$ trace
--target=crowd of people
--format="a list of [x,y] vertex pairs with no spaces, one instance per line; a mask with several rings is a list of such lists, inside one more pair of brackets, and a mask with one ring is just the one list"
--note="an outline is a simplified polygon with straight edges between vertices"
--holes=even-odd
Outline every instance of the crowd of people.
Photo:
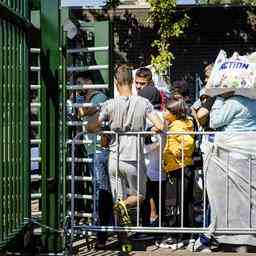
[[[132,209],[140,205],[141,222],[142,226],[155,227],[168,225],[165,212],[166,190],[166,184],[175,179],[177,188],[176,195],[176,203],[180,212],[176,214],[174,227],[194,227],[193,216],[192,212],[195,168],[194,158],[196,153],[202,157],[202,166],[207,194],[207,216],[210,220],[212,234],[208,234],[208,240],[213,236],[223,250],[247,251],[256,247],[256,235],[250,234],[239,234],[215,233],[215,229],[245,229],[256,228],[256,209],[255,205],[256,191],[256,161],[250,152],[246,138],[250,138],[250,147],[255,147],[255,135],[248,133],[250,137],[238,132],[256,132],[256,104],[255,100],[240,96],[235,96],[232,91],[212,98],[206,94],[203,88],[197,101],[189,107],[187,103],[189,98],[185,81],[178,81],[173,83],[171,96],[167,101],[163,101],[162,94],[153,83],[151,70],[143,67],[137,70],[134,78],[130,67],[126,65],[120,65],[117,70],[115,76],[115,86],[119,95],[114,98],[108,100],[104,93],[96,90],[89,90],[80,100],[81,94],[77,94],[77,99],[82,102],[93,103],[102,107],[88,108],[81,107],[78,112],[81,119],[87,118],[89,122],[84,129],[93,135],[87,135],[95,141],[97,146],[96,151],[86,148],[88,156],[94,159],[94,164],[87,165],[96,184],[94,192],[97,196],[96,208],[98,213],[97,224],[103,226],[117,224],[121,226],[133,225]],[[183,240],[191,240],[191,233],[180,236],[173,234],[166,237],[162,234],[162,240],[157,243],[159,247],[172,248],[178,237]],[[97,136],[92,134],[101,129],[103,123],[107,123],[108,129],[120,135],[107,135]],[[96,244],[97,248],[106,248],[107,234],[99,231]],[[77,83],[84,84],[93,83],[92,79],[85,73],[77,74]],[[127,135],[126,132],[143,132],[152,131],[154,135]],[[120,240],[124,243],[128,243],[128,235],[120,233]],[[212,67],[210,64],[205,71],[206,81],[209,76]],[[199,136],[193,132],[202,130],[210,133]],[[199,235],[198,242],[198,251],[202,245]]]

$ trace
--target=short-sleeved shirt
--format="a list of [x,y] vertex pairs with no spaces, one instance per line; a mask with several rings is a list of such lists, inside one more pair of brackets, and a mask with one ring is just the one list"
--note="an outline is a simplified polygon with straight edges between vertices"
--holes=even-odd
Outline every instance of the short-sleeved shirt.
[[91,103],[96,105],[104,102],[107,100],[107,96],[101,92],[97,92],[90,100],[90,104]]
[[[145,130],[146,118],[147,114],[153,112],[153,107],[151,103],[146,99],[139,96],[131,95],[133,96],[119,96],[116,98],[106,101],[103,105],[99,117],[100,121],[108,120],[111,130],[117,132],[139,132]],[[132,135],[121,135],[119,139],[119,159],[123,161],[136,161],[138,153],[137,140],[137,136]],[[117,158],[117,147],[116,136],[113,136],[110,145],[110,157]],[[140,153],[141,159],[144,158],[143,148],[144,146],[142,138],[140,146]]]
[[[97,146],[100,144],[100,136],[98,135],[90,134],[86,134],[84,137],[85,140],[88,140],[94,142],[91,144],[87,144],[86,147],[87,154],[90,155],[95,153],[95,149],[97,151],[101,148]],[[97,105],[101,104],[107,100],[107,96],[104,93],[97,91],[96,92],[91,98],[89,103],[91,103],[95,105]],[[95,122],[97,118],[97,114],[95,114],[93,115],[88,117],[88,116],[84,119],[91,123],[93,123]],[[94,145],[94,143],[96,143],[96,148]]]

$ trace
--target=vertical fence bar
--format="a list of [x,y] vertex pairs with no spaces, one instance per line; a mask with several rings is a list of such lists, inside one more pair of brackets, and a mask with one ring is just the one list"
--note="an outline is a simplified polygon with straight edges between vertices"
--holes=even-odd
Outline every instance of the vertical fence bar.
[[3,234],[3,239],[6,239],[8,230],[7,222],[8,216],[7,195],[7,180],[6,169],[7,165],[6,152],[6,84],[7,80],[6,75],[7,74],[6,69],[6,21],[4,20],[2,21],[3,41],[3,91],[3,114],[2,112],[3,118],[3,196],[3,230],[4,236]]
[[[63,45],[62,46],[61,58],[62,68],[62,78],[61,76],[62,82],[61,94],[62,100],[61,98],[62,106],[62,116],[61,120],[62,132],[62,136],[60,140],[62,144],[62,158],[61,156],[62,164],[62,193],[63,201],[62,208],[63,218],[67,217],[66,216],[67,206],[66,202],[66,198],[65,196],[67,192],[66,185],[66,151],[67,153],[66,136],[67,133],[66,128],[67,130],[65,119],[66,121],[66,59],[64,56],[63,48],[66,46],[66,32],[65,34],[62,28],[61,34],[62,38],[61,41]],[[65,245],[65,237],[63,240],[63,248]],[[65,226],[65,220],[64,218],[63,223]]]
[[16,198],[17,212],[16,217],[17,221],[17,225],[20,229],[21,223],[19,218],[20,208],[19,201],[20,197],[19,184],[20,171],[19,158],[20,155],[19,150],[19,108],[18,104],[19,100],[19,95],[18,91],[19,85],[19,56],[18,52],[19,38],[19,29],[15,27],[15,70],[14,70],[16,78],[15,89],[15,139],[16,157],[15,161],[16,171]]
[[14,143],[15,143],[14,139],[15,133],[14,135],[15,129],[14,130],[15,125],[15,121],[14,123],[15,115],[15,111],[14,107],[15,101],[15,96],[14,85],[15,81],[14,64],[14,27],[11,23],[10,33],[11,31],[10,42],[11,40],[10,49],[10,72],[11,76],[10,82],[11,100],[10,109],[11,121],[10,125],[11,133],[10,131],[11,151],[11,175],[12,173],[11,181],[11,185],[12,197],[11,199],[13,204],[12,211],[12,233],[15,229],[16,225],[16,220],[15,222],[16,216],[16,208],[15,187],[15,179],[16,175],[15,160],[15,147]]
[[23,212],[24,205],[23,202],[23,195],[22,197],[23,191],[23,172],[24,168],[23,157],[23,120],[23,111],[22,107],[23,107],[22,101],[23,97],[22,93],[23,89],[22,87],[23,83],[22,78],[23,80],[23,73],[22,64],[23,66],[22,60],[23,56],[22,51],[22,37],[23,35],[21,31],[19,33],[19,75],[20,79],[19,90],[19,104],[18,102],[19,108],[19,135],[20,137],[19,142],[20,162],[20,185],[19,183],[21,197],[20,198],[20,205],[21,209],[20,216],[20,221],[23,222],[23,217],[24,219]]
[[16,132],[16,100],[17,102],[16,95],[16,47],[16,29],[17,28],[13,27],[12,48],[12,67],[13,81],[12,86],[13,102],[12,106],[13,112],[13,121],[12,119],[13,125],[12,129],[13,131],[13,139],[12,143],[13,147],[13,166],[14,174],[13,181],[14,207],[14,227],[17,227],[17,186],[16,182],[17,174],[17,166],[16,162],[17,156],[17,152],[16,139],[17,141]]
[[17,186],[16,182],[17,172],[17,168],[16,161],[17,157],[16,140],[16,108],[15,110],[16,102],[16,77],[15,48],[16,30],[15,26],[13,26],[12,39],[12,78],[13,76],[12,83],[12,87],[13,101],[12,106],[13,112],[12,125],[13,137],[12,135],[13,155],[13,169],[14,173],[13,180],[13,191],[14,211],[14,215],[13,213],[14,221],[14,229],[16,229],[17,225]]
[[24,11],[24,6],[25,0],[20,0],[20,13],[23,17]]
[[118,188],[119,190],[118,186],[118,182],[119,170],[119,160],[120,162],[119,153],[119,146],[120,140],[119,140],[120,138],[118,133],[116,133],[117,149],[117,164],[116,175],[115,180],[116,178],[116,191],[115,200],[119,199],[118,198]]
[[182,173],[181,182],[182,180],[181,185],[181,227],[185,226],[184,225],[184,135],[182,135]]
[[[24,121],[25,129],[25,134],[24,138],[25,138],[24,149],[25,157],[24,155],[25,169],[24,167],[25,175],[24,177],[25,179],[24,185],[25,185],[24,191],[25,205],[25,215],[26,217],[30,217],[30,195],[29,191],[30,171],[29,173],[30,167],[30,153],[29,132],[29,122],[30,118],[29,114],[30,110],[29,91],[29,86],[28,67],[29,65],[28,54],[27,35],[24,33],[24,64],[24,90],[23,88],[24,94],[24,103],[25,107],[24,112],[25,117],[24,115],[25,123]],[[25,6],[26,13],[26,17],[28,17],[28,6]]]
[[[25,165],[23,161],[24,157],[23,145],[24,141],[24,131],[23,124],[25,120],[24,119],[24,113],[23,115],[24,109],[23,90],[24,82],[24,78],[23,67],[24,63],[23,62],[24,58],[23,49],[23,33],[21,32],[20,51],[20,72],[21,78],[20,95],[20,99],[21,99],[20,103],[20,107],[21,113],[20,112],[21,124],[21,128],[20,126],[21,132],[21,139],[20,143],[21,157],[21,162],[22,160],[21,167],[21,187],[22,195],[24,192],[24,171]],[[22,222],[25,216],[24,211],[25,213],[24,207],[25,209],[25,202],[23,197],[22,196],[21,204],[22,210],[21,214]]]
[[20,14],[20,9],[21,1],[17,0],[19,1],[16,1],[16,8],[18,13]]
[[13,28],[12,24],[10,24],[9,31],[10,32],[9,37],[9,42],[8,46],[9,50],[9,56],[8,54],[9,60],[9,65],[8,63],[9,69],[9,73],[8,71],[9,79],[9,98],[10,96],[9,111],[8,110],[10,117],[9,128],[9,133],[10,139],[9,137],[10,163],[10,185],[11,213],[11,232],[13,233],[15,227],[14,218],[15,211],[14,190],[14,175],[13,156],[14,151],[13,153],[14,148],[13,143],[13,61],[12,63],[13,57]]
[[9,54],[8,47],[8,41],[9,36],[8,29],[9,29],[8,22],[5,22],[5,72],[6,72],[5,76],[6,80],[5,85],[5,156],[6,156],[5,160],[6,166],[5,165],[6,179],[6,196],[7,202],[6,200],[7,216],[7,221],[6,223],[7,229],[6,231],[8,236],[11,233],[10,228],[11,219],[10,216],[11,209],[10,202],[10,181],[9,172],[10,174],[9,167],[9,112],[8,114],[9,108],[9,99],[8,95],[9,85],[9,74],[8,76],[9,71],[8,54]]
[[73,254],[73,247],[74,235],[75,213],[75,142],[78,137],[79,136],[74,136],[76,137],[72,140],[71,157],[72,160],[71,165],[71,231],[70,248],[70,253]]
[[14,111],[13,122],[13,131],[14,135],[13,139],[14,153],[14,161],[13,161],[15,173],[14,182],[14,191],[15,211],[15,227],[19,226],[18,225],[18,210],[17,191],[17,181],[18,171],[17,158],[18,158],[17,149],[17,108],[16,110],[17,104],[17,95],[16,91],[17,85],[17,76],[16,70],[17,72],[16,57],[16,45],[17,31],[16,27],[14,27],[13,34],[13,77],[14,75],[13,88],[14,99],[13,106]]
[[251,203],[252,195],[252,183],[251,185],[252,181],[252,157],[250,154],[249,159],[249,210],[248,208],[249,212],[249,228],[252,228],[251,214],[252,208],[252,201]]
[[207,184],[206,177],[206,172],[204,168],[205,168],[204,163],[204,159],[203,162],[203,227],[206,227],[206,188]]
[[21,0],[22,4],[22,16],[26,16],[25,15],[26,11],[25,13],[26,5],[26,0]]
[[[3,233],[4,229],[3,220],[4,216],[3,215],[4,211],[3,209],[4,205],[3,202],[4,200],[3,195],[4,197],[3,188],[4,181],[3,170],[3,123],[3,118],[0,118],[0,142],[1,140],[0,147],[0,194],[0,199],[1,197],[0,204],[0,242],[4,241],[3,240]],[[3,49],[3,32],[1,28],[0,33],[0,80],[0,112],[3,116],[3,100],[2,102],[3,96]],[[0,19],[0,27],[3,28],[3,26],[1,18]]]
[[159,216],[159,227],[163,226],[162,225],[162,137],[163,136],[159,135],[159,212],[158,210],[159,214],[158,214]]
[[3,182],[1,187],[2,187],[3,198],[2,203],[3,208],[2,209],[2,215],[3,219],[2,224],[2,240],[6,239],[5,238],[6,218],[6,201],[5,186],[6,182],[5,171],[5,136],[4,132],[5,128],[5,82],[5,24],[3,20],[1,20],[1,38],[1,42],[2,58],[0,58],[2,63],[1,69],[2,77],[2,98],[1,102],[2,108],[2,114],[3,118],[1,119],[2,121],[2,132],[1,130],[2,140],[1,146],[2,154],[2,178]]
[[229,171],[230,157],[230,153],[228,150],[227,154],[228,152],[227,161],[227,165],[226,169],[227,167],[226,174],[226,196],[225,194],[226,198],[226,217],[225,215],[226,228],[228,228],[228,220],[229,210],[228,212],[229,206]]
[[140,157],[141,150],[140,145],[141,147],[140,143],[141,144],[140,142],[141,138],[140,139],[140,134],[137,134],[137,202],[136,209],[137,207],[136,216],[136,226],[139,226],[139,212],[140,208],[139,201],[139,192],[140,186],[139,188],[140,180],[140,165],[141,159],[140,160],[141,155]]
[[5,196],[5,224],[4,223],[6,237],[7,239],[9,232],[9,225],[8,227],[9,219],[9,207],[8,200],[9,202],[8,193],[9,195],[8,186],[8,167],[7,142],[8,142],[7,131],[8,121],[7,116],[8,106],[7,95],[8,81],[7,58],[7,23],[5,20],[3,29],[4,33],[4,114],[3,112],[4,120],[4,166],[5,180],[4,184],[5,190],[4,192]]
[[16,190],[16,203],[17,207],[16,212],[16,222],[18,227],[20,227],[21,223],[19,218],[20,208],[20,202],[19,204],[20,198],[19,182],[20,176],[19,153],[19,105],[18,107],[19,101],[19,95],[18,91],[19,85],[19,53],[18,55],[19,32],[18,28],[15,28],[15,65],[14,70],[16,78],[15,85],[15,143],[16,155],[15,159],[16,173],[16,180],[15,184]]
[[15,154],[15,167],[16,171],[15,180],[15,190],[16,196],[15,194],[16,206],[16,226],[20,227],[19,216],[19,194],[18,189],[19,171],[19,167],[18,160],[19,156],[18,149],[18,138],[19,140],[18,131],[18,90],[17,92],[18,84],[18,60],[17,56],[18,56],[17,52],[18,41],[17,43],[18,35],[18,30],[15,26],[14,37],[14,66],[15,82],[14,86],[15,100],[14,104],[15,114],[15,136],[14,140]]
[[[46,152],[42,152],[42,154],[47,152],[46,167],[43,185],[43,196],[45,201],[44,203],[46,207],[43,210],[44,219],[43,217],[44,224],[54,229],[58,229],[59,227],[60,220],[57,214],[58,205],[60,201],[59,198],[60,197],[58,184],[60,176],[59,167],[59,140],[58,142],[59,134],[59,120],[60,116],[59,107],[59,77],[60,53],[59,49],[60,45],[60,28],[59,5],[59,0],[45,0],[40,2],[41,47],[41,57],[42,81],[46,95],[46,117],[45,115],[47,126],[45,126],[46,132]],[[58,250],[60,244],[59,241],[59,234],[45,230],[46,245],[50,252]],[[48,189],[48,179],[50,179],[57,184],[52,189]]]

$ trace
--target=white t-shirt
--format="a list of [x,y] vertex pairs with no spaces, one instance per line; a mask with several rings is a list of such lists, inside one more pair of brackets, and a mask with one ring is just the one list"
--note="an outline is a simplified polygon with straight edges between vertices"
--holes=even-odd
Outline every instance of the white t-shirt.
[[[160,151],[159,153],[160,147],[160,135],[155,135],[150,138],[153,142],[153,143],[145,145],[144,154],[145,152],[145,161],[147,170],[147,174],[148,178],[152,181],[159,181],[160,177],[160,171],[159,173],[160,165]],[[163,112],[159,111],[155,111],[155,112],[162,121],[164,121],[163,114]],[[162,171],[161,174],[161,180],[166,180],[166,175],[164,171]],[[162,137],[162,152],[165,145],[165,137]],[[151,128],[152,125],[148,119],[147,122],[147,126]]]

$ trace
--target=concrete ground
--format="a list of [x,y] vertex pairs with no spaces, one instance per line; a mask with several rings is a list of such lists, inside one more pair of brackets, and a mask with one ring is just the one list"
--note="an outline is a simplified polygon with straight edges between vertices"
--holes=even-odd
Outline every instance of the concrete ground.
[[111,241],[107,246],[106,250],[96,250],[93,248],[94,244],[92,240],[90,249],[88,249],[87,245],[84,240],[82,240],[76,244],[76,255],[79,256],[123,256],[127,255],[134,256],[172,256],[176,256],[203,255],[223,256],[230,255],[256,255],[256,253],[241,253],[241,254],[233,252],[211,252],[207,253],[199,252],[192,252],[185,248],[174,251],[168,249],[158,248],[154,243],[154,241],[132,241],[133,247],[133,251],[128,254],[121,252],[116,240]]
[[169,249],[160,249],[152,247],[147,247],[144,251],[139,251],[135,250],[128,254],[126,254],[116,250],[107,250],[97,251],[93,250],[89,251],[85,250],[86,251],[81,251],[76,255],[91,256],[123,256],[127,255],[136,256],[168,256],[178,256],[182,256],[199,255],[197,256],[204,255],[222,256],[235,255],[248,255],[248,256],[252,255],[256,255],[255,253],[244,253],[240,254],[232,252],[228,253],[216,252],[206,253],[192,252],[185,250],[182,249],[177,251],[172,251]]

